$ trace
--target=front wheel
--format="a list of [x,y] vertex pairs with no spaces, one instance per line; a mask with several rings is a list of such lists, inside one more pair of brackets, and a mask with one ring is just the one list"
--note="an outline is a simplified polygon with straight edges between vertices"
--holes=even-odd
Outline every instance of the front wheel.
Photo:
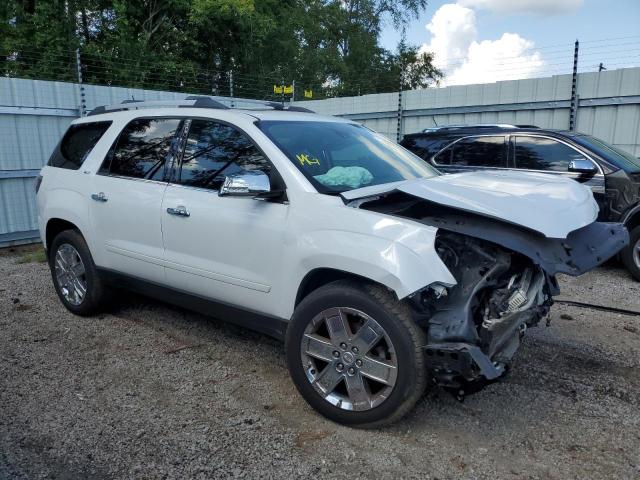
[[636,280],[640,281],[640,226],[637,226],[630,231],[630,243],[626,248],[622,250],[621,255],[623,263]]
[[425,335],[413,320],[408,306],[394,298],[392,294],[383,287],[348,281],[338,281],[322,287],[303,299],[296,309],[287,332],[286,345],[287,363],[293,380],[300,393],[315,410],[335,422],[366,428],[376,427],[394,422],[411,410],[424,391],[426,384],[426,371],[424,353]]

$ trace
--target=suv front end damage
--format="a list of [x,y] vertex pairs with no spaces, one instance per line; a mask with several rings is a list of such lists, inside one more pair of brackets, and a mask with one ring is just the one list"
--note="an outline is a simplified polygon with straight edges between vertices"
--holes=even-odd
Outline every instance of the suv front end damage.
[[552,294],[558,290],[555,281],[529,259],[522,255],[505,249],[495,244],[457,233],[440,231],[436,241],[437,251],[458,282],[455,286],[447,288],[440,285],[427,287],[412,298],[415,307],[427,321],[427,344],[425,348],[432,376],[436,384],[453,389],[459,395],[503,376],[520,344],[520,340],[526,329],[534,326],[548,314],[552,301]]
[[427,332],[426,356],[433,383],[451,390],[459,398],[482,387],[506,374],[527,328],[535,326],[548,315],[554,296],[560,292],[554,275],[561,273],[578,276],[609,259],[628,243],[628,233],[622,224],[592,222],[569,232],[565,238],[549,238],[542,232],[483,214],[438,203],[398,190],[360,200],[351,204],[359,208],[415,221],[438,228],[435,246],[438,255],[456,280],[456,285],[431,284],[410,296],[410,301],[419,322]]

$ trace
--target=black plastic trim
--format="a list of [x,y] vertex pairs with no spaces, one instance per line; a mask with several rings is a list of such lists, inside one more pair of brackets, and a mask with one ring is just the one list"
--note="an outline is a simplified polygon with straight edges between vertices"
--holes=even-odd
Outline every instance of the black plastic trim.
[[289,321],[287,320],[226,303],[213,300],[197,295],[124,274],[106,268],[98,268],[99,273],[106,283],[114,287],[132,291],[168,303],[191,310],[268,335],[283,342]]

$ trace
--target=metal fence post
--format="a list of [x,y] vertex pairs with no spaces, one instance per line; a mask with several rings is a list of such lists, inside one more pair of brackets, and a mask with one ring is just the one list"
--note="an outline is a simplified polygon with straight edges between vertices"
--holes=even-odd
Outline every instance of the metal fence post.
[[79,113],[81,117],[86,116],[86,99],[84,86],[83,82],[81,57],[79,48],[77,48],[76,51],[77,81],[78,80],[80,98]]
[[397,125],[396,140],[399,144],[402,134],[402,126],[403,110],[402,103],[403,81],[403,73],[401,69],[400,76],[398,95],[397,121]]
[[576,127],[576,122],[578,105],[577,92],[577,78],[578,74],[577,72],[578,64],[579,46],[579,42],[577,39],[575,43],[574,56],[573,66],[572,85],[571,96],[570,109],[569,126],[569,130],[574,131]]
[[229,70],[229,95],[231,99],[231,108],[235,107],[233,99],[234,97],[234,89],[233,74],[233,70]]

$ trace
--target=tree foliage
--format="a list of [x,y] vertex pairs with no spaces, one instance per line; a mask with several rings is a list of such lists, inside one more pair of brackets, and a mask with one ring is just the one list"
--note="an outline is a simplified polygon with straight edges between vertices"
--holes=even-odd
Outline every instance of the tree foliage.
[[315,96],[353,95],[395,90],[399,88],[423,88],[436,82],[442,75],[433,65],[433,56],[403,42],[393,52],[380,47],[379,40],[383,22],[391,22],[400,29],[426,7],[426,0],[233,0],[5,0],[0,7],[0,62],[4,75],[47,79],[76,80],[76,49],[81,50],[83,79],[92,83],[178,90],[229,95],[232,83],[235,96],[267,97],[275,84],[296,82],[299,93],[303,88],[313,90]]

